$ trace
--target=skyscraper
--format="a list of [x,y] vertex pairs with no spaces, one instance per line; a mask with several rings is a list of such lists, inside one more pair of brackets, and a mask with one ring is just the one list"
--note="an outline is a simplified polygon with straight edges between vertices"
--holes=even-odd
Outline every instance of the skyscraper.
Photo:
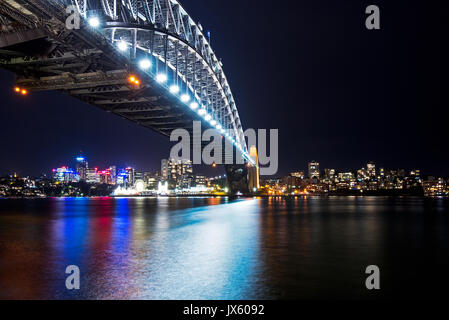
[[88,162],[87,161],[83,156],[80,156],[76,158],[77,163],[76,166],[76,172],[79,174],[81,182],[82,181],[86,181],[87,179]]
[[161,176],[162,180],[168,181],[168,161],[167,159],[163,159],[161,162]]
[[126,174],[126,182],[127,186],[133,186],[135,182],[135,169],[131,167],[127,167],[125,170]]
[[318,179],[320,178],[320,174],[319,163],[315,161],[310,161],[308,165],[308,175],[309,179],[313,179],[314,178]]
[[176,183],[179,177],[183,175],[193,175],[193,168],[192,161],[185,159],[181,160],[169,159],[163,159],[161,162],[161,174],[162,180],[169,181]]
[[367,165],[367,173],[369,177],[375,177],[376,175],[376,167],[373,161],[370,161]]

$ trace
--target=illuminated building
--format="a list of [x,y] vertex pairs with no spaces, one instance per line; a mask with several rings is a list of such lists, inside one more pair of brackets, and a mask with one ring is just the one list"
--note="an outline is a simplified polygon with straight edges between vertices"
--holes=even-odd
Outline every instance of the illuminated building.
[[105,184],[114,184],[112,177],[112,175],[110,169],[109,169],[102,171],[98,171],[98,174],[100,178],[100,183]]
[[126,185],[130,186],[134,186],[135,180],[135,172],[134,168],[128,167],[125,169],[126,175]]
[[375,177],[376,175],[376,167],[373,161],[370,161],[367,165],[367,175],[370,177]]
[[167,159],[163,159],[161,162],[161,174],[162,180],[168,180],[168,161]]
[[79,174],[81,182],[82,181],[86,181],[87,179],[87,175],[88,163],[86,159],[84,157],[80,156],[76,158],[77,163],[76,166],[76,172]]
[[117,182],[117,170],[116,166],[111,166],[109,169],[109,170],[111,174],[111,176],[112,184],[116,184]]
[[354,174],[351,172],[343,172],[338,174],[338,177],[340,181],[351,182],[355,181]]
[[315,179],[319,180],[320,176],[320,174],[319,163],[314,161],[310,161],[308,165],[308,175],[309,179]]
[[65,183],[78,182],[80,178],[79,174],[78,174],[73,170],[65,166],[55,169],[53,169],[53,179],[58,182],[63,183]]
[[431,177],[430,176],[428,180],[423,182],[423,186],[424,194],[425,196],[434,197],[448,196],[449,192],[446,186],[446,183],[443,178],[435,179]]
[[100,183],[100,176],[98,173],[98,168],[93,168],[89,169],[88,167],[86,175],[86,182],[90,184],[93,184]]
[[362,181],[367,180],[369,177],[367,170],[364,168],[357,170],[357,180]]
[[161,177],[163,181],[169,181],[171,187],[178,187],[181,182],[177,180],[179,180],[181,176],[189,176],[193,175],[193,168],[192,161],[183,159],[184,160],[166,159],[161,160]]
[[300,172],[296,172],[290,173],[290,176],[295,177],[300,179],[304,179],[305,177],[305,173],[302,171],[298,171]]
[[207,185],[205,176],[200,175],[196,175],[195,178],[195,185],[198,186],[205,186]]

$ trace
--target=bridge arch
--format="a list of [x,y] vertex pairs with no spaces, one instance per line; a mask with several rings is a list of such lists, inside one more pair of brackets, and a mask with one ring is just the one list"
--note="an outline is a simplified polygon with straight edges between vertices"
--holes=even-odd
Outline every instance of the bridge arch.
[[82,17],[88,22],[91,17],[98,17],[101,21],[101,33],[115,47],[127,48],[123,50],[118,50],[137,65],[143,59],[149,59],[152,67],[144,71],[153,78],[157,78],[161,72],[168,80],[160,81],[167,91],[174,86],[176,93],[181,96],[186,94],[198,104],[198,113],[206,121],[225,135],[244,155],[247,160],[251,162],[245,140],[242,126],[235,101],[221,62],[216,56],[210,44],[208,37],[204,35],[201,25],[197,24],[177,0],[67,0],[75,5]]

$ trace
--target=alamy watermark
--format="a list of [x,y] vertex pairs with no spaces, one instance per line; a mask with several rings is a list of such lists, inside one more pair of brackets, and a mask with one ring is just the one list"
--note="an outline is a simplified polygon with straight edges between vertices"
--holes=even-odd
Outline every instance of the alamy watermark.
[[379,290],[380,288],[380,268],[375,265],[371,265],[366,268],[365,273],[370,275],[366,278],[365,285],[368,290]]
[[[170,137],[170,141],[177,142],[171,149],[170,158],[176,160],[190,159],[193,164],[204,164],[208,165],[217,164],[245,164],[248,160],[250,153],[236,152],[234,158],[234,147],[232,142],[228,139],[226,134],[221,133],[214,129],[208,129],[202,132],[201,125],[201,121],[193,121],[193,131],[192,138],[188,130],[184,129],[179,129],[173,130]],[[278,141],[278,129],[273,129],[269,130],[269,147],[267,143],[267,129],[247,129],[244,133],[245,139],[249,148],[253,147],[257,147],[257,156],[250,158],[252,161],[258,161],[261,175],[275,175],[278,170],[278,152],[279,148]],[[203,142],[209,143],[202,149]],[[242,145],[246,143],[242,141]]]
[[370,5],[366,8],[365,13],[369,15],[366,19],[365,24],[366,28],[369,30],[379,30],[380,28],[380,10],[378,6],[374,5]]
[[66,278],[65,285],[67,290],[79,290],[80,288],[80,270],[78,266],[74,265],[70,265],[66,267],[65,273],[70,275]]

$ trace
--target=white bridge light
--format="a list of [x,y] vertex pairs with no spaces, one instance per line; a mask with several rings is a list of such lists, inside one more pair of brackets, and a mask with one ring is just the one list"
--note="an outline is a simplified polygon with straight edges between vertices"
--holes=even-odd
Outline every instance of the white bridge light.
[[179,92],[180,88],[176,85],[171,85],[169,89],[171,93],[175,94]]
[[123,41],[119,41],[117,44],[117,46],[119,50],[124,52],[125,51],[128,49],[128,45],[127,43]]
[[190,96],[187,94],[183,94],[181,97],[181,101],[186,103],[187,102],[190,100]]
[[95,17],[90,17],[88,21],[89,25],[94,28],[96,28],[100,25],[100,21],[99,18],[94,16]]
[[145,70],[150,68],[152,65],[151,61],[148,59],[144,59],[139,62],[139,64],[140,68]]
[[223,129],[222,128],[222,127],[219,123],[217,126],[216,124],[216,129],[219,130]]
[[193,110],[196,110],[198,107],[199,106],[197,102],[193,102],[190,104],[190,108]]
[[216,125],[216,121],[215,120],[211,120],[210,123],[213,127],[214,126]]
[[210,121],[212,117],[210,116],[212,115],[207,114],[206,116],[205,114],[205,119],[206,121]]
[[198,110],[198,114],[201,115],[202,115],[206,114],[206,110],[204,108],[200,108],[202,109]]
[[162,73],[158,73],[160,74],[157,74],[156,79],[157,82],[162,83],[166,82],[167,80],[167,75]]

